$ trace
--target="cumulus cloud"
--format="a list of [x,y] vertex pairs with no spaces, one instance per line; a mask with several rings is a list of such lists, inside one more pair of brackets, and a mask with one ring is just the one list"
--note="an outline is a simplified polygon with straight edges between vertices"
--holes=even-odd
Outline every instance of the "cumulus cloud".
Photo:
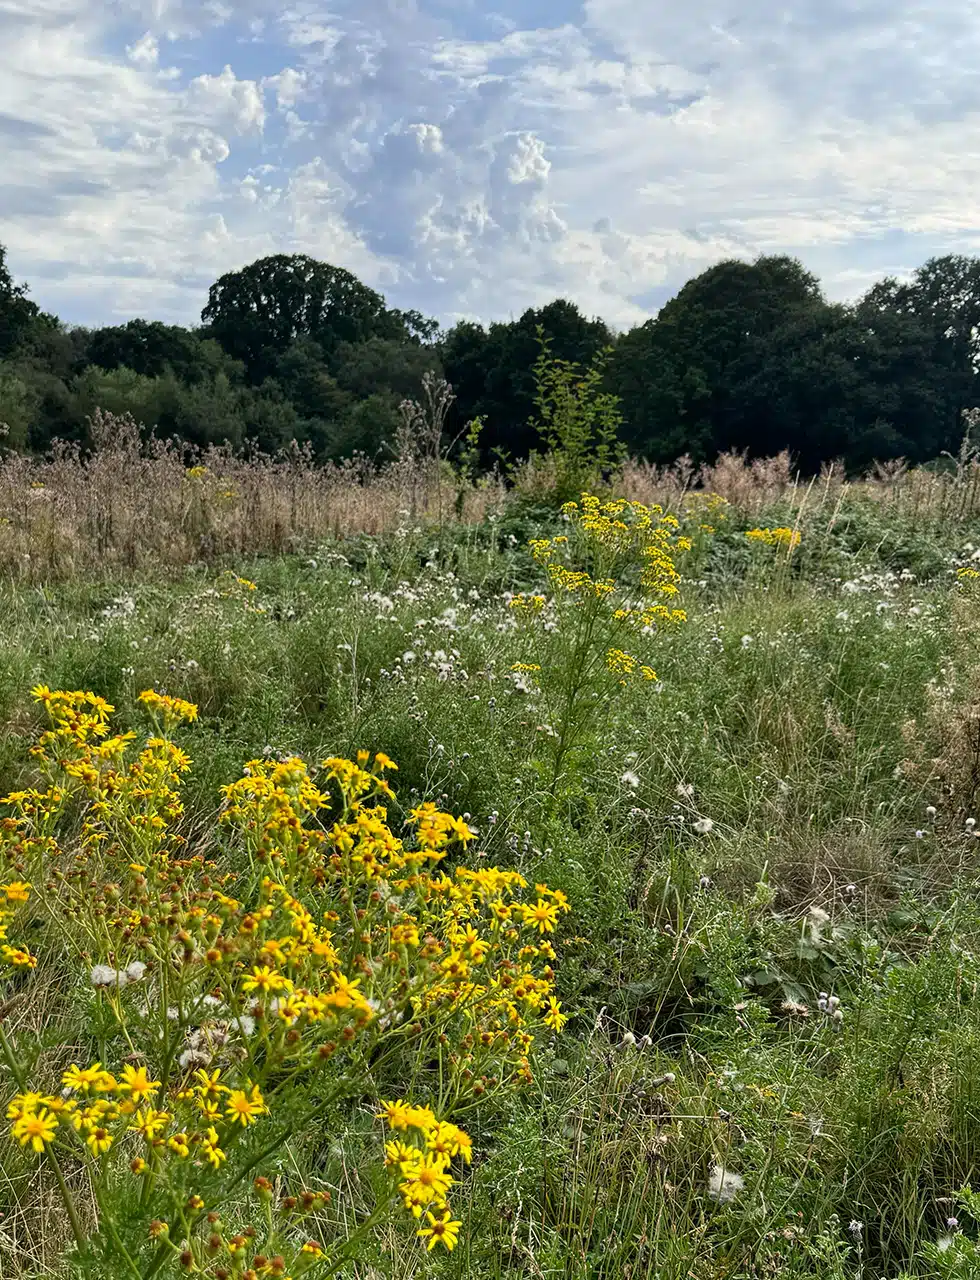
[[226,65],[219,75],[202,74],[191,82],[188,93],[188,108],[205,118],[224,122],[238,133],[261,132],[265,122],[265,107],[262,92],[254,80],[238,80],[230,65]]
[[286,67],[276,75],[265,77],[262,82],[262,88],[273,91],[279,109],[286,110],[295,106],[302,96],[306,81],[305,75],[291,67]]
[[933,252],[974,250],[978,237],[976,124],[980,117],[980,14],[954,0],[823,0],[691,0],[682,5],[639,5],[633,0],[499,0],[501,11],[435,0],[236,0],[1,0],[0,5],[0,131],[5,159],[3,235],[19,278],[29,278],[39,302],[75,320],[101,321],[136,312],[194,321],[215,275],[263,253],[300,250],[338,262],[388,291],[393,301],[451,317],[502,317],[561,294],[623,326],[644,318],[656,301],[720,256],[786,251],[801,255],[838,296],[851,295],[881,272],[907,270]]
[[126,52],[131,62],[143,66],[155,66],[159,58],[159,45],[157,40],[150,32],[146,32],[141,38],[126,48]]

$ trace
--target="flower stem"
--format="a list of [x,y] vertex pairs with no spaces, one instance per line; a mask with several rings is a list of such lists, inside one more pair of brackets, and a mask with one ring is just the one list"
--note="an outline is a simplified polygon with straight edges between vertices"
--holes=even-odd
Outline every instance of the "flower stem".
[[[52,1147],[45,1143],[44,1152],[55,1178],[68,1215],[74,1239],[79,1248],[85,1248],[87,1238],[59,1163]],[[0,1020],[0,1049],[21,1094],[27,1092],[25,1079]]]

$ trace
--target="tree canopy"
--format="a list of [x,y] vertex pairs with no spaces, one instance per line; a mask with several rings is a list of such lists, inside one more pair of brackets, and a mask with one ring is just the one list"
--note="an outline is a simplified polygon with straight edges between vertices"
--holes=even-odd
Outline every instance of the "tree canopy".
[[23,341],[40,315],[38,306],[27,298],[27,286],[15,284],[6,262],[6,249],[0,244],[0,358],[7,356]]
[[55,437],[82,440],[95,407],[131,412],[149,431],[202,443],[225,440],[273,449],[296,439],[326,460],[361,452],[385,457],[401,422],[400,403],[418,396],[424,374],[445,375],[456,397],[446,423],[447,443],[479,416],[483,461],[518,460],[546,444],[536,401],[543,343],[551,358],[615,401],[623,439],[633,453],[663,463],[684,454],[700,462],[732,448],[758,457],[789,449],[805,472],[838,457],[855,471],[896,456],[921,463],[958,447],[964,411],[980,402],[980,259],[955,255],[933,258],[904,280],[884,278],[851,303],[830,302],[800,261],[781,255],[718,262],[687,283],[653,317],[621,334],[563,297],[507,321],[461,321],[445,332],[421,311],[396,309],[349,271],[303,255],[275,254],[223,275],[211,286],[198,328],[141,318],[95,329],[65,326],[31,300],[26,285],[16,283],[0,245],[0,417],[7,447],[45,449]]
[[232,357],[242,361],[248,381],[255,385],[274,373],[276,362],[297,339],[311,339],[328,358],[341,342],[356,343],[372,337],[413,338],[426,327],[421,315],[387,310],[383,297],[362,283],[350,272],[303,255],[279,255],[263,258],[239,270],[225,274],[212,285],[201,317],[208,331]]

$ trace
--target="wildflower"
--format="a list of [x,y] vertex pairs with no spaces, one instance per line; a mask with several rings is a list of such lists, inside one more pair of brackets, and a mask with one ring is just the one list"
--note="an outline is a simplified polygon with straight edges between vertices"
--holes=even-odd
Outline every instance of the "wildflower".
[[197,719],[199,707],[181,699],[159,694],[152,690],[146,690],[139,695],[138,700],[154,716],[159,715],[164,725],[168,727],[181,721],[191,722]]
[[139,1134],[149,1142],[154,1141],[164,1129],[171,1118],[169,1113],[151,1108],[137,1110],[130,1126],[130,1130]]
[[189,1155],[189,1138],[186,1133],[183,1132],[172,1135],[167,1142],[167,1147],[180,1157],[186,1159]]
[[385,1143],[385,1167],[399,1167],[406,1163],[414,1160],[420,1153],[417,1147],[396,1140]]
[[283,975],[268,966],[255,966],[250,974],[244,981],[242,985],[245,992],[259,991],[265,994],[291,990],[293,985],[291,981]]
[[91,1067],[83,1069],[74,1064],[68,1068],[62,1077],[62,1083],[67,1089],[84,1093],[91,1091],[107,1092],[115,1087],[116,1082],[113,1076],[103,1069],[100,1062],[96,1062]]
[[39,1110],[26,1112],[14,1121],[12,1128],[12,1135],[23,1147],[30,1143],[34,1151],[39,1153],[43,1151],[46,1144],[53,1142],[58,1123],[57,1117],[42,1106]]
[[525,907],[524,916],[526,923],[533,924],[541,934],[553,932],[557,921],[558,907],[539,898],[534,907]]
[[225,1109],[226,1116],[234,1122],[240,1123],[244,1127],[255,1122],[261,1114],[266,1113],[268,1109],[257,1085],[252,1085],[250,1095],[241,1090],[232,1090],[228,1096]]
[[10,1120],[16,1120],[29,1113],[33,1113],[46,1098],[39,1092],[29,1092],[16,1095],[7,1106],[6,1118]]
[[2,888],[9,903],[23,903],[28,901],[31,885],[24,882],[16,881]]
[[113,1139],[109,1132],[101,1127],[93,1127],[89,1131],[85,1141],[93,1156],[99,1156],[106,1153],[112,1145]]
[[433,1202],[440,1208],[453,1181],[452,1175],[448,1171],[448,1157],[435,1153],[420,1153],[418,1157],[403,1166],[404,1180],[399,1186],[406,1208],[411,1210],[415,1216],[420,1216],[424,1206]]
[[716,1163],[713,1167],[709,1176],[707,1193],[710,1199],[721,1205],[730,1204],[744,1188],[744,1180],[740,1175],[726,1169],[721,1165]]
[[864,1226],[863,1222],[855,1219],[850,1222],[848,1228],[848,1232],[856,1243],[860,1243],[863,1234]]
[[448,1251],[452,1251],[458,1241],[458,1236],[462,1223],[457,1220],[451,1220],[450,1211],[447,1207],[438,1219],[430,1212],[426,1213],[428,1227],[421,1228],[418,1232],[419,1237],[428,1241],[427,1250],[431,1251],[437,1243],[441,1243]]
[[561,1012],[560,1004],[552,996],[548,1002],[548,1006],[543,1021],[556,1032],[560,1032],[563,1028],[568,1019],[566,1015]]
[[209,1074],[205,1069],[199,1069],[194,1073],[197,1083],[195,1087],[196,1091],[201,1098],[216,1100],[223,1094],[231,1091],[224,1085],[219,1083],[222,1072],[219,1067]]
[[620,782],[625,785],[633,789],[639,788],[640,780],[637,774],[631,770],[627,770],[620,776]]
[[119,1087],[121,1091],[130,1095],[135,1101],[140,1102],[151,1099],[160,1086],[160,1081],[150,1081],[145,1067],[134,1068],[128,1065],[123,1067]]
[[448,1158],[461,1154],[468,1164],[471,1159],[472,1151],[471,1140],[467,1134],[456,1126],[447,1122],[437,1122],[426,1136],[426,1146],[430,1151]]
[[702,835],[710,834],[713,829],[714,823],[709,817],[702,817],[693,823],[693,829],[697,834]]
[[782,547],[791,552],[798,546],[801,540],[800,532],[784,527],[772,529],[766,528],[756,528],[745,532],[745,536],[750,542]]
[[208,1162],[217,1170],[227,1158],[226,1153],[220,1148],[218,1134],[214,1127],[209,1127],[201,1147]]

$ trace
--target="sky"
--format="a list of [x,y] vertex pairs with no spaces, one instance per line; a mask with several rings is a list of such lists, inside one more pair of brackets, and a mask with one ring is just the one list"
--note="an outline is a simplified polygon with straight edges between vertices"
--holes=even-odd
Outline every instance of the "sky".
[[349,269],[399,307],[414,307],[443,321],[506,319],[561,295],[621,330],[646,319],[687,280],[719,259],[790,252],[819,275],[830,298],[853,298],[884,274],[905,275],[935,253],[980,251],[980,0],[223,0],[0,0],[0,237],[13,272],[40,305],[70,323],[113,324],[137,316],[195,324],[216,277],[269,253],[305,253]]

